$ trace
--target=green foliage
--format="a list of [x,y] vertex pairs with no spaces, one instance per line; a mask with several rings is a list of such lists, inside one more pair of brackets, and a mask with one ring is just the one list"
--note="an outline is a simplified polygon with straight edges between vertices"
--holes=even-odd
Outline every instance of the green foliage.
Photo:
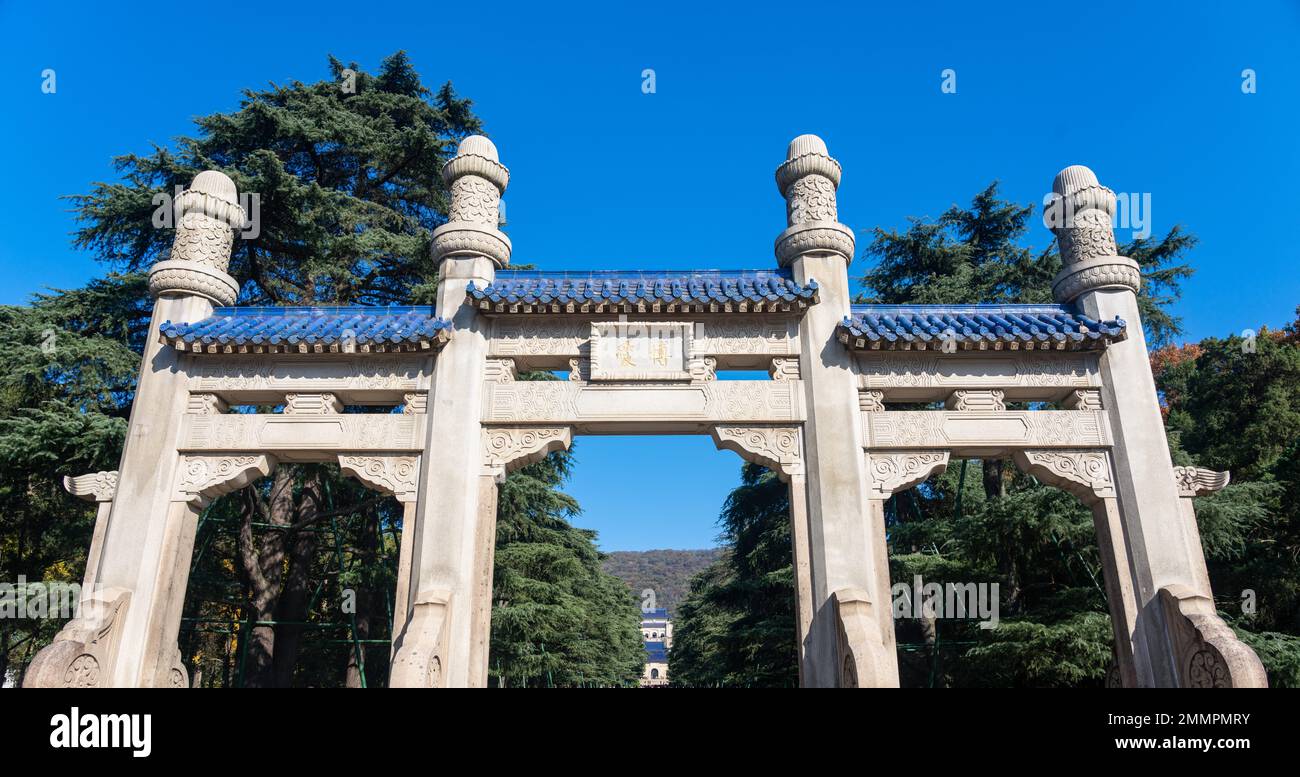
[[670,617],[676,617],[678,604],[686,597],[692,577],[720,558],[720,552],[716,549],[684,550],[663,549],[646,551],[613,551],[608,554],[603,566],[606,571],[626,582],[633,594],[638,596],[647,589],[653,590],[655,594],[655,606],[666,609]]
[[645,658],[640,630],[637,603],[625,583],[602,569],[603,555],[595,547],[596,532],[574,527],[568,521],[581,511],[574,499],[559,491],[572,466],[572,455],[556,452],[509,475],[499,490],[490,675],[499,686],[623,686],[635,684]]
[[233,179],[241,193],[258,195],[258,236],[236,242],[229,271],[243,287],[241,301],[248,304],[380,304],[428,301],[436,273],[429,252],[431,230],[444,221],[449,197],[440,173],[460,137],[481,129],[469,103],[446,84],[435,92],[425,87],[403,51],[386,58],[377,74],[368,73],[355,63],[345,66],[355,72],[355,91],[345,91],[344,64],[330,57],[331,78],[308,84],[298,82],[245,91],[239,110],[197,118],[198,137],[177,137],[174,148],[156,147],[149,155],[127,154],[114,160],[124,181],[96,184],[89,194],[72,197],[81,225],[75,235],[75,245],[95,252],[101,260],[129,271],[145,270],[171,247],[172,231],[153,227],[156,194],[170,195],[204,169],[219,168]]
[[[860,281],[866,291],[859,301],[893,304],[1052,303],[1051,281],[1062,265],[1055,244],[1040,252],[1025,244],[1035,208],[1000,199],[996,181],[974,197],[969,208],[953,205],[936,220],[913,218],[905,231],[873,229],[873,240],[864,253],[878,261]],[[1181,261],[1197,240],[1175,225],[1162,239],[1139,238],[1119,247],[1121,254],[1132,258],[1142,267],[1143,281],[1138,300],[1148,341],[1155,347],[1166,343],[1181,331],[1179,319],[1168,313],[1166,308],[1180,297],[1179,283],[1194,272]]]
[[730,493],[721,511],[722,540],[728,548],[727,554],[693,579],[690,593],[680,607],[670,659],[669,677],[674,685],[709,687],[787,687],[796,685],[798,680],[791,536],[787,487],[773,473],[757,465],[747,464],[742,469],[741,485]]

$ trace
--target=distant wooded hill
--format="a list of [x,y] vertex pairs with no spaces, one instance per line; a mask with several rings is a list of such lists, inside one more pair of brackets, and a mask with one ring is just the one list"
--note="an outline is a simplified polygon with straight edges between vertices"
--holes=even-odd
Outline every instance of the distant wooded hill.
[[641,591],[648,588],[655,590],[656,606],[668,609],[670,617],[674,616],[676,605],[687,595],[691,577],[718,559],[723,551],[715,549],[688,550],[613,551],[609,553],[603,565],[607,572],[625,581],[640,600]]

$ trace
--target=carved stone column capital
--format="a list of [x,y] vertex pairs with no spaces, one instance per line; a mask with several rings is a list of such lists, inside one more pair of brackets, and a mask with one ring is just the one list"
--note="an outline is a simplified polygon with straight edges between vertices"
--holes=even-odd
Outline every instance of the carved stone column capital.
[[950,452],[943,451],[873,452],[866,453],[866,466],[871,497],[883,499],[923,482],[932,475],[944,472],[949,462]]
[[1067,304],[1087,291],[1105,289],[1126,288],[1136,292],[1140,286],[1140,270],[1132,259],[1118,255],[1112,222],[1115,205],[1115,195],[1111,190],[1101,185],[1093,171],[1081,164],[1064,168],[1056,177],[1050,198],[1044,209],[1044,222],[1057,235],[1063,267],[1052,283],[1057,301]]
[[1019,468],[1047,485],[1058,487],[1074,495],[1086,505],[1092,505],[1101,499],[1115,496],[1115,486],[1108,453],[1098,450],[1043,450],[1028,449],[1015,451],[1012,457]]
[[449,256],[479,255],[489,257],[498,268],[508,266],[512,248],[509,239],[500,230],[500,200],[510,179],[508,169],[499,163],[496,146],[484,136],[472,135],[461,142],[456,155],[442,169],[443,178],[452,193],[448,221],[434,230],[432,252],[436,263]]
[[841,254],[847,263],[852,261],[855,248],[854,232],[838,221],[836,192],[841,179],[841,166],[828,152],[825,142],[814,135],[801,135],[790,143],[786,160],[776,171],[777,187],[787,202],[787,229],[776,238],[775,251],[780,267],[789,266],[801,253],[826,252]]
[[726,424],[717,424],[710,430],[717,448],[736,451],[744,460],[760,464],[777,472],[781,480],[788,480],[791,476],[804,474],[804,461],[801,429],[796,426],[753,426]]
[[176,232],[169,257],[155,264],[149,274],[149,288],[154,297],[170,293],[192,294],[208,298],[218,305],[231,305],[238,296],[239,286],[227,273],[235,231],[245,227],[246,216],[238,201],[238,193],[232,180],[220,171],[208,170],[198,174],[190,186],[174,203]]
[[568,426],[547,427],[488,427],[483,430],[483,464],[485,472],[500,481],[510,472],[541,459],[553,451],[568,449],[572,442],[572,428]]
[[340,454],[338,458],[341,471],[345,474],[356,478],[369,487],[384,494],[393,496],[401,503],[415,502],[418,495],[419,465],[419,457],[410,455],[362,455]]

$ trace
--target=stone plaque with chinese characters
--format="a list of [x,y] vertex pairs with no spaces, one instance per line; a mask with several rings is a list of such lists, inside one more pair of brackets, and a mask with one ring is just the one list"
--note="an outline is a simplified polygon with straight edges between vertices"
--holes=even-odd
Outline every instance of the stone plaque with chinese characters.
[[667,381],[690,380],[689,362],[694,327],[687,323],[608,322],[592,322],[590,376],[592,380],[660,380]]

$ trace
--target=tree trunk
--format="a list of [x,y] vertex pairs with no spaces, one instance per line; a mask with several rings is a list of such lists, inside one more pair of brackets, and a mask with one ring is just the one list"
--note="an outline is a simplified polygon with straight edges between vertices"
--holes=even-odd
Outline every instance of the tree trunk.
[[260,512],[267,522],[279,526],[290,526],[293,516],[293,471],[289,466],[276,470],[269,499],[260,511],[255,492],[250,494],[242,516],[238,543],[243,569],[250,585],[250,609],[253,619],[261,624],[251,628],[244,666],[244,687],[273,687],[275,679],[273,669],[275,630],[268,622],[274,619],[282,584],[285,539],[283,530],[273,529],[266,532],[255,548],[252,523]]
[[990,499],[1000,498],[1005,495],[1004,460],[987,460],[982,460],[982,475],[983,485],[986,497]]
[[276,687],[291,687],[304,629],[301,624],[308,619],[311,593],[312,567],[318,544],[317,535],[311,526],[322,507],[322,474],[319,468],[313,468],[305,479],[300,500],[296,512],[297,516],[295,524],[303,525],[306,530],[295,531],[289,543],[289,571],[278,603],[276,620],[283,622],[275,627],[275,648],[273,660]]

